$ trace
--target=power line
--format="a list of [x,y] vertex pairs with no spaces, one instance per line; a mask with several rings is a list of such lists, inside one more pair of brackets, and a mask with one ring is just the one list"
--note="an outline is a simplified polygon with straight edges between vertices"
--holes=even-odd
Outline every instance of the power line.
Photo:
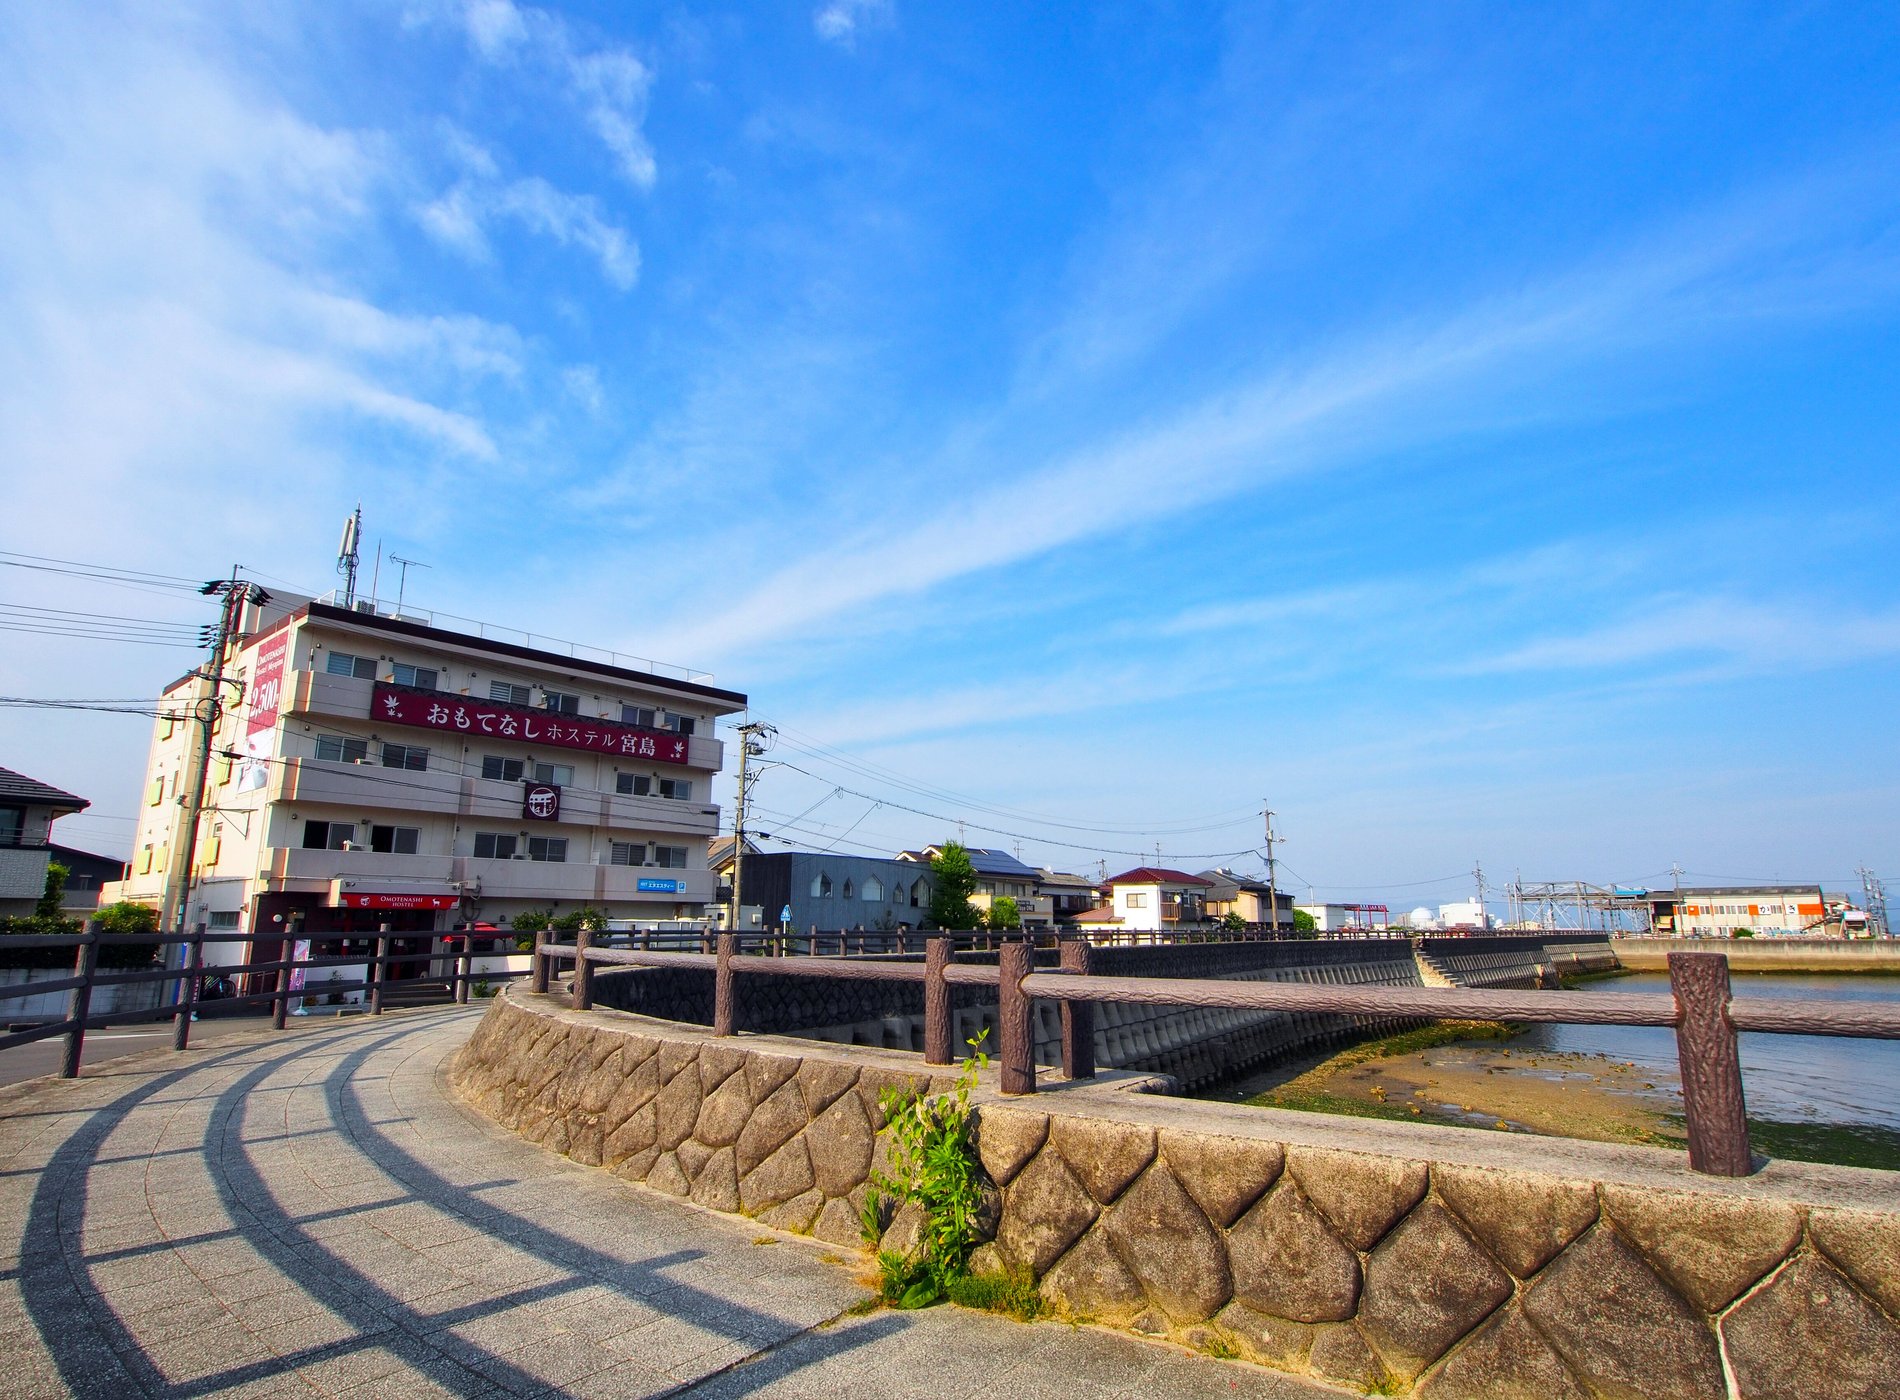
[[962,808],[1062,830],[1109,835],[1174,836],[1226,829],[1252,822],[1259,814],[1251,809],[1230,817],[1225,813],[1168,826],[1091,825],[1069,822],[991,803],[916,780],[876,764],[844,754],[794,730],[789,731],[798,738],[787,739],[781,725],[781,739],[787,746],[818,761],[826,762],[905,791],[934,800],[952,803]]
[[120,566],[34,555],[20,552],[0,550],[0,563],[26,568],[44,567],[50,572],[62,572],[68,569],[83,571],[88,576],[117,578],[123,581],[133,581],[196,589],[201,586],[201,580],[140,570],[127,569]]
[[68,610],[29,604],[0,603],[0,613],[16,614],[27,618],[62,618],[85,624],[97,622],[135,625],[142,628],[196,632],[197,624],[165,619],[141,618],[88,611]]
[[[856,797],[933,820],[947,822],[967,821],[969,826],[988,833],[1060,847],[1065,849],[1097,851],[1107,854],[1146,857],[1147,851],[1111,848],[1092,843],[1078,843],[1002,828],[921,809],[842,786],[841,791]],[[1233,851],[1182,853],[1175,858],[1216,859],[1253,853],[1251,847]],[[822,783],[830,783],[828,779],[780,759],[779,765]]]

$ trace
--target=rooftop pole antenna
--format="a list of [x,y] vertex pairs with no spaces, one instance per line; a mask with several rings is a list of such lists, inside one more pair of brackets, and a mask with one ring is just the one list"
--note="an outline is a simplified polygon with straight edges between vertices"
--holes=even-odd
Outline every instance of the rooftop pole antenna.
[[354,608],[357,572],[360,562],[360,538],[362,519],[360,500],[354,511],[346,520],[339,547],[336,570],[345,578],[343,605],[346,609]]
[[418,567],[427,568],[432,566],[422,562],[396,555],[392,552],[390,556],[392,562],[400,565],[399,580],[399,591],[396,609],[397,614],[401,615],[403,599],[406,589],[406,572],[408,567]]

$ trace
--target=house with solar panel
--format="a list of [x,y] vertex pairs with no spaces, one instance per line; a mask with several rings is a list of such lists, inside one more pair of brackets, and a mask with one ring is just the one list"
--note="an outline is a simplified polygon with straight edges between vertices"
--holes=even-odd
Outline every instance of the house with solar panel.
[[[966,847],[978,884],[969,902],[986,916],[997,899],[1007,896],[1015,901],[1026,929],[1054,927],[1053,900],[1041,891],[1039,871],[1008,852],[984,848]],[[895,858],[899,861],[927,865],[943,853],[943,845],[931,845],[918,850],[901,851]]]

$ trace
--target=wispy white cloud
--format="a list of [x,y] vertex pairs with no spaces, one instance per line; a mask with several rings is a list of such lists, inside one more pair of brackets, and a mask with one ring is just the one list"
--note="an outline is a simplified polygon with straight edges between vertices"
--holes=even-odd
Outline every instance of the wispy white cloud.
[[652,80],[652,69],[625,45],[589,44],[563,17],[548,10],[504,0],[437,0],[411,12],[415,18],[446,20],[462,28],[475,55],[492,65],[537,66],[553,74],[565,95],[612,157],[623,178],[643,191],[654,187],[659,168],[643,130]]
[[[985,481],[963,477],[964,489],[907,498],[904,518],[878,521],[772,573],[730,606],[664,641],[695,655],[735,651],[884,598],[920,592],[947,580],[1027,559],[1120,528],[1155,523],[1242,491],[1258,490],[1288,476],[1333,468],[1377,451],[1464,433],[1480,426],[1515,389],[1569,367],[1689,342],[1754,319],[1817,312],[1806,296],[1791,313],[1789,282],[1856,290],[1862,304],[1900,293],[1900,261],[1890,249],[1827,245],[1808,222],[1763,217],[1757,204],[1723,219],[1701,218],[1616,256],[1595,258],[1543,283],[1472,305],[1432,322],[1420,318],[1338,341],[1327,350],[1286,362],[1153,421],[1127,425],[1052,461],[1010,461],[1006,448]],[[1792,241],[1826,253],[1794,261],[1789,272],[1780,256]]]
[[892,0],[829,0],[813,11],[813,28],[818,37],[828,42],[848,49],[854,46],[860,33],[869,30],[889,27],[895,20],[895,11]]
[[1900,653],[1900,610],[1856,611],[1818,602],[1780,601],[1770,603],[1735,596],[1689,597],[1665,595],[1648,599],[1619,618],[1593,627],[1547,636],[1452,669],[1471,674],[1604,669],[1673,662],[1680,666],[1717,665],[1724,676],[1842,669]]
[[593,256],[607,281],[624,292],[638,281],[640,258],[638,246],[626,230],[605,219],[594,197],[564,193],[539,176],[504,182],[464,179],[417,210],[417,220],[433,239],[475,262],[487,263],[493,256],[487,227],[493,220],[505,218],[565,246],[576,246]]

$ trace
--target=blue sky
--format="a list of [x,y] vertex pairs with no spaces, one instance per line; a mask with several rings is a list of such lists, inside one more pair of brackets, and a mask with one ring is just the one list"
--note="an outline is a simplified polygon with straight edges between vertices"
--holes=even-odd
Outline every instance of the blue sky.
[[[9,465],[7,549],[207,578],[240,561],[265,579],[328,589],[338,523],[360,496],[369,540],[415,560],[410,601],[712,670],[784,731],[758,800],[798,845],[883,850],[937,838],[962,816],[970,838],[1078,870],[1159,848],[1168,864],[1256,866],[1260,799],[1273,803],[1296,884],[1408,906],[1463,894],[1475,859],[1492,879],[1657,880],[1665,872],[1846,881],[1857,864],[1896,869],[1896,448],[1900,446],[1900,20],[1881,6],[1129,6],[1095,10],[839,0],[715,9],[421,0],[411,4],[10,7],[0,16],[0,459]],[[0,761],[96,798],[70,835],[124,839],[147,735],[137,719],[0,710]],[[0,632],[0,681],[9,695],[143,696],[191,664],[190,652]],[[5,568],[6,601],[198,622],[195,603]]]

